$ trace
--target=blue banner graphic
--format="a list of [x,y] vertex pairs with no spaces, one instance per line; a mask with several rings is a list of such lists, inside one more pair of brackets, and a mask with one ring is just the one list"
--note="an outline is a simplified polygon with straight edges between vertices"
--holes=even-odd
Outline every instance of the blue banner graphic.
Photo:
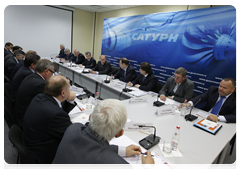
[[108,61],[114,66],[119,66],[119,59],[125,57],[129,60],[131,65],[139,72],[141,62],[149,62],[159,82],[165,84],[167,78],[174,75],[174,71],[179,67],[185,67],[188,72],[187,77],[193,81],[195,85],[194,94],[200,94],[206,91],[211,85],[218,86],[220,81],[224,78],[229,77],[236,79],[236,9],[231,6],[220,7],[183,11],[142,15],[126,17],[108,18],[104,20],[102,46],[102,54],[107,56]]

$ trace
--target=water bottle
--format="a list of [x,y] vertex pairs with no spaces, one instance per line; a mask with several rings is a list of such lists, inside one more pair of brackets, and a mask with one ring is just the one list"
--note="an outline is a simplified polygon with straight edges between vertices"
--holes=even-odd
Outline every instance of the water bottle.
[[70,67],[72,67],[72,60],[70,63]]
[[187,100],[185,99],[184,103],[181,109],[181,116],[185,116],[185,115],[187,108]]
[[96,91],[94,104],[96,106],[98,103],[99,93],[97,92]]
[[180,138],[180,126],[176,126],[176,129],[172,138],[171,144],[172,146],[172,150],[175,151],[177,150]]
[[59,68],[58,75],[61,75],[61,72]]

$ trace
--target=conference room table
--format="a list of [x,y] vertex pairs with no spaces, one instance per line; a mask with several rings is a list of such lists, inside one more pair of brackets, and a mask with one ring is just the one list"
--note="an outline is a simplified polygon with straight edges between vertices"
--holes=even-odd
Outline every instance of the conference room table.
[[110,98],[122,100],[128,99],[134,96],[126,92],[121,91],[125,86],[126,83],[118,81],[117,82],[114,86],[110,83],[104,83],[105,78],[106,80],[107,75],[103,75],[91,74],[82,73],[83,69],[78,66],[76,67],[68,67],[69,63],[65,63],[53,62],[55,67],[55,72],[59,72],[60,69],[60,74],[64,76],[69,78],[72,82],[77,84],[88,89],[90,92],[94,94],[98,91],[100,96],[103,100],[104,99]]
[[[176,126],[180,126],[180,140],[178,148],[183,157],[166,157],[166,159],[175,164],[222,164],[227,153],[227,152],[231,138],[235,135],[236,131],[236,124],[234,123],[229,124],[221,122],[217,123],[222,124],[222,128],[214,135],[207,132],[203,130],[193,126],[193,125],[197,120],[191,122],[185,120],[183,116],[181,116],[179,111],[175,111],[175,113],[161,116],[157,116],[155,113],[159,107],[153,106],[153,102],[157,99],[155,95],[147,94],[139,98],[144,98],[143,102],[135,103],[134,104],[129,102],[131,99],[122,100],[127,110],[128,119],[134,122],[143,123],[152,123],[156,128],[156,135],[160,137],[160,144],[162,140],[171,141],[175,130]],[[148,136],[148,134],[146,133],[153,134],[153,131],[129,130],[125,129],[124,134],[126,136],[136,143],[138,144],[140,140]],[[92,110],[87,110],[89,111],[74,114],[69,116],[74,123],[78,122],[78,117],[81,117],[82,114],[89,115],[91,114]],[[162,150],[160,149],[160,145],[156,145],[149,150],[157,153],[162,154]],[[168,106],[173,104],[175,105],[180,103],[175,102],[171,99],[167,99]],[[192,114],[196,115],[201,109],[193,108]]]
[[[155,113],[158,107],[152,105],[155,99],[156,101],[156,93],[147,93],[139,98],[144,98],[143,102],[133,104],[129,102],[131,99],[136,97],[128,93],[122,92],[122,88],[126,85],[124,83],[117,86],[113,86],[102,82],[106,79],[106,75],[98,75],[84,74],[82,73],[83,69],[78,67],[68,67],[68,64],[62,64],[54,62],[56,72],[60,69],[61,74],[67,77],[75,83],[87,88],[90,92],[94,93],[97,91],[101,93],[100,96],[102,99],[106,99],[110,98],[122,100],[122,101],[126,107],[128,115],[128,119],[134,122],[147,123],[152,123],[156,128],[156,135],[165,140],[170,141],[177,126],[180,126],[180,140],[178,148],[182,155],[182,157],[167,157],[168,160],[176,164],[219,164],[223,163],[225,157],[231,140],[236,133],[236,123],[227,123],[219,122],[223,127],[218,131],[216,135],[211,134],[203,130],[193,126],[193,125],[198,119],[191,122],[185,120],[183,116],[180,116],[179,112],[177,111],[173,114],[161,116],[157,116]],[[124,134],[136,143],[139,143],[140,140],[149,136],[136,130],[125,130]],[[69,116],[73,122],[77,122],[78,116],[82,116],[80,112]],[[155,151],[158,153],[162,152],[158,144],[150,149],[150,151]],[[170,103],[176,105],[179,103],[167,98],[166,103]],[[198,113],[201,110],[193,107],[192,114]],[[84,114],[90,115],[92,111],[86,111]]]

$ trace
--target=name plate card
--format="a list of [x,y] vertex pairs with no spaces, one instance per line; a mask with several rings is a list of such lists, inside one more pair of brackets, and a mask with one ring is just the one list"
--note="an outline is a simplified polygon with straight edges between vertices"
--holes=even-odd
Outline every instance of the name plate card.
[[147,97],[140,97],[138,98],[130,98],[129,101],[130,104],[141,103],[147,103]]
[[156,110],[155,114],[158,116],[162,116],[166,115],[175,114],[175,111],[173,107],[172,109],[172,105],[165,105],[160,107]]
[[149,127],[139,127],[140,125],[143,126],[153,126],[153,123],[141,123],[130,121],[131,122],[127,122],[125,125],[124,130],[147,130],[151,128]]

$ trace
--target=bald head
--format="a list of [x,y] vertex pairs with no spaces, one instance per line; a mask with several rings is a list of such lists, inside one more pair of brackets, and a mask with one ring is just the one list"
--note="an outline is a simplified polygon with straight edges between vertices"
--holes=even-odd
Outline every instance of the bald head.
[[103,64],[105,64],[106,60],[106,56],[105,55],[101,55],[100,58],[100,62]]
[[68,81],[64,76],[59,75],[51,77],[46,81],[44,93],[55,97],[59,99],[61,102],[67,99],[68,95],[69,95],[69,91],[70,85]]

